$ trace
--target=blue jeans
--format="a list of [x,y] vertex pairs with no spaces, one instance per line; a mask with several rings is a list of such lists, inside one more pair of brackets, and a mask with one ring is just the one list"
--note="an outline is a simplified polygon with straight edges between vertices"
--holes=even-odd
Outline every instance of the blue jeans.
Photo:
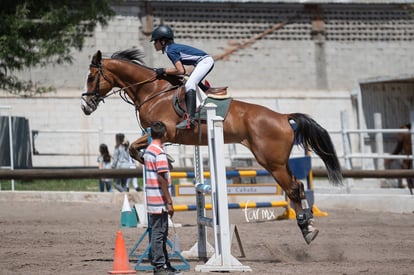
[[160,214],[149,214],[149,225],[152,229],[151,244],[151,255],[150,259],[153,266],[159,267],[164,265],[169,262],[168,257],[167,245],[168,229],[168,213],[164,212]]
[[104,192],[105,190],[105,186],[107,190],[107,192],[111,192],[111,181],[104,181],[101,179],[99,179],[99,184],[100,192]]
[[116,189],[120,192],[127,192],[127,188],[126,184],[127,182],[127,178],[117,178],[119,179],[115,179],[114,185],[115,189]]

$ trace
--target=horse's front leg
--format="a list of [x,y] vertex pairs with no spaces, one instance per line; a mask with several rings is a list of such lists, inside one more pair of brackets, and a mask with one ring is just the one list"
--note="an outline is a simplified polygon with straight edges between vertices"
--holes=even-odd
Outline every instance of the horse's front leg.
[[145,149],[148,145],[148,136],[149,135],[145,134],[132,143],[129,148],[129,154],[130,154],[132,158],[136,160],[142,164],[144,163],[143,156],[144,153],[142,149]]

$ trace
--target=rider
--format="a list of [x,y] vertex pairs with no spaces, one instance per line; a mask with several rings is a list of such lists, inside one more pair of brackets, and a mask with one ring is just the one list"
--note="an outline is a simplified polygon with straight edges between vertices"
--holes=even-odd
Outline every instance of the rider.
[[201,82],[213,68],[214,64],[214,59],[204,51],[187,45],[174,43],[174,34],[172,29],[165,25],[161,25],[154,29],[151,36],[151,42],[154,42],[154,48],[158,51],[165,53],[175,66],[174,68],[159,68],[155,69],[157,76],[165,74],[176,75],[181,75],[185,74],[185,70],[184,65],[190,65],[195,66],[193,70],[185,84],[186,93],[185,98],[187,110],[184,120],[177,124],[175,128],[182,129],[192,129],[194,126],[194,121],[196,106],[196,85],[200,86],[203,90],[207,89]]

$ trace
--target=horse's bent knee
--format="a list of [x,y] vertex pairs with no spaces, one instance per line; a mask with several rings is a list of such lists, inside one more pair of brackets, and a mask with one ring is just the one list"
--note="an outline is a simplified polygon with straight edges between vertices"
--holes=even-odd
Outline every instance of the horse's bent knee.
[[129,151],[130,156],[134,159],[142,164],[144,163],[143,156],[143,152],[142,152],[138,150],[132,146],[130,146]]

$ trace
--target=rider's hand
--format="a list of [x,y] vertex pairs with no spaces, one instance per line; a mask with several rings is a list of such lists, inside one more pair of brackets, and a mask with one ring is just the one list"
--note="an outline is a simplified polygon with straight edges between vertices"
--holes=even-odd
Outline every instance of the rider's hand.
[[164,68],[157,68],[154,70],[157,76],[159,76],[165,74],[166,69]]

